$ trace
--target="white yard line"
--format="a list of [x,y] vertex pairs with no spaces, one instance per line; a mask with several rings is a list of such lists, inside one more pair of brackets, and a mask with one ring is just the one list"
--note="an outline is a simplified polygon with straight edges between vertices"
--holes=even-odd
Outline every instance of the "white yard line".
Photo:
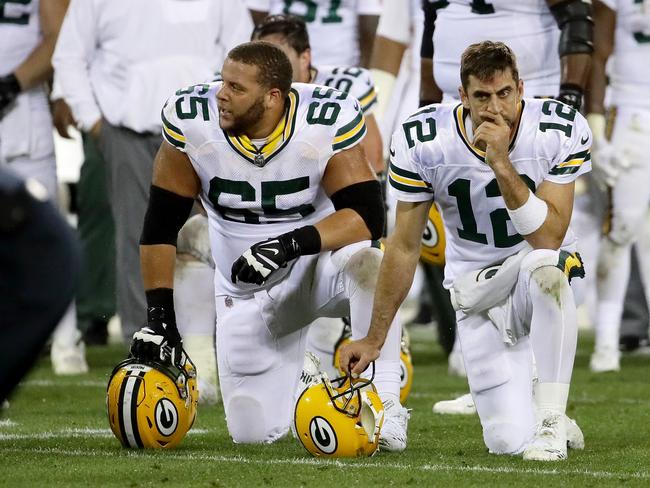
[[[113,435],[110,429],[84,428],[73,428],[69,429],[64,429],[56,431],[51,431],[28,433],[0,433],[0,441],[11,440],[32,440],[76,438],[107,438]],[[192,429],[187,435],[204,435],[210,431],[206,429]]]
[[[621,478],[650,479],[650,473],[644,471],[640,472],[621,472],[597,471],[574,469],[553,469],[476,466],[461,466],[441,464],[429,464],[419,465],[390,463],[382,462],[375,463],[360,461],[343,462],[338,460],[332,460],[308,458],[266,459],[253,459],[241,456],[228,456],[193,454],[177,454],[170,452],[165,452],[166,459],[216,462],[220,463],[258,465],[266,466],[277,465],[330,466],[347,469],[363,469],[382,470],[389,469],[401,471],[446,472],[473,472],[480,473],[543,476],[560,476],[573,475],[599,479],[614,479]],[[143,451],[89,450],[72,450],[56,448],[35,448],[31,449],[5,448],[0,445],[0,452],[28,453],[74,457],[121,457],[142,458],[161,459],[161,455]]]
[[108,384],[108,381],[92,380],[69,381],[63,380],[32,379],[34,380],[26,380],[20,383],[20,387],[60,387],[64,386],[69,387],[101,387],[106,388]]

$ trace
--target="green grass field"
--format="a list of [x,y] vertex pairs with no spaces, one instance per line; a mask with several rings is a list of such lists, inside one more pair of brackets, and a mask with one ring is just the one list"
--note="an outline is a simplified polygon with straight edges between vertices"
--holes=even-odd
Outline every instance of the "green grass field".
[[27,378],[11,400],[10,408],[0,413],[0,486],[17,487],[82,486],[161,486],[215,487],[220,486],[560,486],[650,486],[650,384],[646,375],[650,357],[630,357],[623,360],[621,373],[595,376],[587,368],[592,339],[588,336],[581,337],[568,412],[582,427],[586,440],[585,451],[570,452],[568,462],[548,464],[528,462],[515,458],[488,455],[482,441],[478,418],[438,416],[431,412],[432,402],[465,392],[464,380],[446,376],[446,362],[429,329],[417,329],[412,334],[412,347],[416,371],[415,382],[408,406],[413,409],[409,429],[409,447],[404,454],[381,453],[367,460],[325,461],[311,458],[294,439],[290,438],[269,446],[239,446],[232,443],[227,435],[222,407],[200,407],[196,424],[179,448],[168,452],[123,450],[109,431],[104,402],[105,386],[112,368],[124,354],[124,347],[90,348],[87,355],[92,371],[83,377],[54,377],[45,358]]

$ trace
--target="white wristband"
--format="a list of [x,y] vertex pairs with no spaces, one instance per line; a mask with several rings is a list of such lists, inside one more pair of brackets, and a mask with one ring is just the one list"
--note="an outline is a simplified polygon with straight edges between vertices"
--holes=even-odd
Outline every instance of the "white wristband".
[[524,236],[532,233],[539,229],[545,222],[548,212],[548,207],[546,202],[538,197],[529,189],[529,196],[526,202],[520,207],[514,210],[508,209],[507,210],[515,229],[520,235]]

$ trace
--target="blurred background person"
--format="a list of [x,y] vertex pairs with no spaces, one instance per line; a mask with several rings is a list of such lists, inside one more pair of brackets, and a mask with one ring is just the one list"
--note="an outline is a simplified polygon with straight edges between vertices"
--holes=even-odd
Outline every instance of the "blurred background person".
[[[160,111],[169,93],[178,88],[210,79],[221,64],[229,48],[248,39],[253,26],[248,11],[240,2],[205,0],[171,0],[154,2],[142,0],[72,0],[62,28],[53,59],[56,80],[61,96],[69,106],[79,129],[94,140],[108,169],[108,193],[115,224],[117,311],[121,320],[123,336],[128,344],[132,335],[146,320],[146,304],[140,271],[138,245],[151,182],[153,160],[161,141]],[[194,104],[182,108],[188,114],[201,108]]]
[[[7,2],[3,4],[0,17],[0,126],[0,165],[6,165],[25,178],[31,177],[43,185],[55,203],[58,195],[56,165],[47,84],[52,75],[51,57],[68,4],[67,0],[30,0],[18,2]],[[87,372],[84,345],[76,325],[75,306],[71,304],[53,336],[51,351],[52,368],[56,374],[78,374]]]
[[45,187],[33,178],[24,179],[15,172],[0,165],[0,405],[4,402],[18,383],[28,372],[36,361],[45,343],[70,305],[74,294],[78,269],[78,246],[73,232],[52,202]]
[[268,14],[289,14],[299,16],[306,22],[311,41],[312,57],[320,66],[353,66],[368,67],[371,52],[381,8],[381,0],[320,0],[300,1],[278,0],[245,0],[257,26]]
[[[636,0],[602,0],[594,3],[596,25],[595,52],[587,107],[588,119],[594,135],[594,176],[604,192],[596,201],[605,202],[606,234],[601,243],[598,266],[596,326],[595,349],[590,361],[590,367],[593,372],[619,371],[620,367],[619,336],[628,280],[630,275],[630,257],[632,245],[643,234],[650,201],[650,162],[644,148],[650,139],[650,101],[647,94],[650,87],[648,61],[650,57],[650,3]],[[647,293],[650,276],[650,257],[645,244],[637,247],[640,276]],[[612,56],[609,73],[611,102],[608,122],[605,116],[606,109],[605,98],[607,83],[606,65]]]

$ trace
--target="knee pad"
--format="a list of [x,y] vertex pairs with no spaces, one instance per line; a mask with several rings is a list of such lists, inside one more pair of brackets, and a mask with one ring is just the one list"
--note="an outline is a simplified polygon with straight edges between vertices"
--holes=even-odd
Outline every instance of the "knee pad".
[[238,394],[230,398],[226,407],[226,419],[229,432],[234,442],[243,444],[252,443],[270,443],[282,437],[289,429],[289,420],[288,418],[286,428],[268,425],[263,406],[258,400],[250,396]]
[[180,254],[189,254],[199,261],[208,265],[212,268],[216,268],[212,257],[209,239],[209,229],[207,217],[200,214],[196,214],[188,219],[179,232],[177,242],[177,252]]
[[374,291],[376,284],[383,255],[383,253],[380,249],[373,247],[365,247],[352,254],[344,266],[343,270],[349,280],[361,289],[365,291]]
[[483,428],[483,437],[486,446],[491,454],[510,455],[520,454],[528,443],[531,436],[530,429],[514,423],[505,421],[496,421],[486,424]]
[[614,209],[610,230],[607,236],[612,242],[619,246],[629,246],[635,242],[639,234],[639,230],[643,224],[646,212],[645,208],[625,208],[618,210]]
[[543,293],[557,295],[559,301],[559,294],[561,289],[569,286],[568,278],[564,269],[560,269],[561,256],[561,252],[552,250],[542,249],[538,249],[530,252],[522,261],[521,266],[521,271],[527,274],[530,280],[534,281]]

